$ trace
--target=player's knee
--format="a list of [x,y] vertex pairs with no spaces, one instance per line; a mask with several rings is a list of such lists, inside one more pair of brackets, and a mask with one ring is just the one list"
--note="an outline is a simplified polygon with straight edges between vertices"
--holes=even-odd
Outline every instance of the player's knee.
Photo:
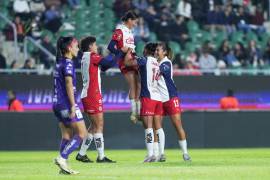
[[87,130],[83,130],[79,132],[78,135],[81,139],[87,138],[86,137],[88,133]]

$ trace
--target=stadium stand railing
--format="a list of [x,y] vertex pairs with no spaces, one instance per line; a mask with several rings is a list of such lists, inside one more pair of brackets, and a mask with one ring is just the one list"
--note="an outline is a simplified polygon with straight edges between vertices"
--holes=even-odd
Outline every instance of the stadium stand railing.
[[14,60],[18,60],[18,47],[17,32],[16,27],[14,23],[7,18],[4,14],[0,13],[0,19],[1,19],[11,26],[13,30],[14,38],[14,53],[15,51],[14,56]]
[[45,53],[51,60],[55,60],[56,58],[55,56],[40,44],[40,42],[38,42],[32,38],[28,36],[27,35],[24,39],[24,59],[27,59],[28,57],[28,50],[27,45],[28,47],[28,42],[32,43],[35,46]]

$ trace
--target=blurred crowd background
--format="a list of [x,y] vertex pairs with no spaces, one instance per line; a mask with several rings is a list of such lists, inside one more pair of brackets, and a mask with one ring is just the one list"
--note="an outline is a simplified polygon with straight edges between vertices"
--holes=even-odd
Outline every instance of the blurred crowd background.
[[[100,49],[100,53],[105,54],[107,45],[110,40],[113,31],[124,13],[129,10],[135,10],[140,16],[138,24],[134,31],[137,54],[141,55],[145,43],[151,41],[163,41],[168,42],[174,52],[174,68],[191,70],[195,69],[266,69],[270,68],[270,50],[269,5],[267,0],[98,0],[10,0],[8,1],[0,1],[0,14],[9,20],[14,23],[18,36],[18,52],[14,58],[14,34],[12,26],[0,18],[0,69],[52,69],[55,60],[52,55],[56,54],[55,49],[56,41],[59,36],[71,35],[80,38],[87,35],[92,35],[96,36]],[[36,44],[40,45],[47,50],[49,54],[38,48]],[[78,62],[77,67],[81,66]]]

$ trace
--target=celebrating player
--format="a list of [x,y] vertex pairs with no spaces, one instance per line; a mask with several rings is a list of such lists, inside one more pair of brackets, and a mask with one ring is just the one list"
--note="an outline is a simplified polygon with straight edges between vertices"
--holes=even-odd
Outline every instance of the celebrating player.
[[[113,35],[112,34],[112,39],[108,46],[109,51],[112,53],[116,54],[120,51],[121,51],[125,53],[127,52],[129,48],[132,49],[132,53],[135,54],[134,36],[133,35],[132,30],[137,24],[138,19],[138,15],[135,12],[129,11],[122,17],[123,24],[117,26],[115,31]],[[119,61],[119,67],[121,72],[124,76],[129,86],[129,97],[131,104],[131,114],[130,119],[135,123],[140,112],[140,103],[139,98],[140,88],[140,84],[138,74],[137,66],[132,66],[126,67],[123,61],[124,57],[123,59]]]
[[[154,138],[153,123],[159,126],[158,123],[160,122],[161,116],[163,113],[162,108],[162,104],[160,94],[158,88],[159,68],[159,64],[156,58],[154,57],[157,45],[156,43],[148,43],[145,47],[143,53],[144,57],[137,58],[133,61],[129,50],[125,58],[125,65],[130,66],[139,66],[139,70],[141,78],[141,91],[140,95],[141,103],[141,110],[140,114],[142,118],[145,129],[145,140],[147,151],[148,152],[144,162],[153,162],[157,159],[153,155],[153,144]],[[164,137],[164,131],[163,134]]]
[[74,64],[72,59],[77,56],[79,50],[78,43],[76,39],[72,37],[60,37],[57,42],[57,62],[54,71],[54,89],[53,106],[53,110],[55,115],[59,121],[59,125],[61,132],[62,136],[62,140],[60,146],[60,154],[55,160],[55,164],[59,166],[61,173],[70,174],[78,174],[78,172],[71,169],[68,165],[67,161],[68,157],[74,150],[78,148],[81,142],[87,135],[87,130],[83,118],[82,114],[78,106],[75,101],[76,91],[76,80],[75,73]]
[[124,55],[120,52],[114,58],[111,54],[103,58],[97,52],[96,38],[91,36],[81,39],[81,50],[83,51],[83,55],[81,65],[83,84],[83,89],[81,95],[84,111],[87,113],[91,120],[92,126],[88,130],[88,135],[86,139],[84,139],[80,150],[76,158],[78,161],[87,162],[93,162],[87,157],[86,152],[90,145],[93,138],[98,152],[98,157],[96,162],[101,163],[111,163],[115,162],[106,157],[104,153],[104,149],[103,126],[104,122],[103,115],[103,105],[102,100],[101,89],[100,66],[101,70],[105,70],[115,65],[119,55],[122,56]]
[[165,43],[159,43],[158,47],[157,48],[157,53],[158,59],[160,66],[160,78],[158,81],[158,86],[161,96],[163,104],[163,108],[165,115],[169,115],[178,135],[179,141],[178,141],[183,153],[183,157],[184,161],[191,161],[191,159],[189,155],[188,156],[186,137],[185,132],[182,126],[180,110],[179,105],[179,99],[178,97],[176,85],[175,86],[172,76],[173,78],[173,71],[171,59],[172,59],[172,53],[173,53],[170,47]]

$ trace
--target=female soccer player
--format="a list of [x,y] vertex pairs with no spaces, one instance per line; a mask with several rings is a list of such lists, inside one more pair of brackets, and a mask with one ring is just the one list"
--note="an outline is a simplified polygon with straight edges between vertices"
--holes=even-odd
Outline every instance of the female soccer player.
[[172,63],[171,61],[173,52],[172,51],[168,44],[162,42],[158,44],[157,51],[158,60],[160,65],[160,78],[158,82],[158,87],[162,98],[164,114],[169,115],[178,135],[179,141],[178,141],[181,148],[183,152],[183,157],[184,161],[191,161],[191,159],[189,155],[188,156],[186,137],[185,132],[182,126],[181,117],[181,112],[179,106],[179,99],[178,97],[176,85],[175,86],[172,76],[173,78],[173,72]]
[[87,162],[93,162],[87,157],[86,152],[90,145],[93,138],[95,142],[98,153],[98,157],[96,162],[101,163],[111,163],[115,162],[106,157],[104,153],[104,147],[103,128],[104,124],[103,113],[103,105],[102,100],[101,89],[100,66],[101,70],[105,70],[109,68],[114,66],[117,62],[119,55],[122,56],[124,55],[120,52],[114,58],[111,54],[103,58],[97,52],[96,37],[90,36],[81,40],[81,50],[83,51],[83,55],[81,65],[83,84],[83,89],[81,95],[84,110],[88,115],[91,120],[92,125],[88,130],[89,132],[87,138],[83,142],[80,150],[76,158],[78,161]]
[[[159,64],[156,58],[154,57],[157,45],[156,43],[148,43],[145,47],[143,53],[144,57],[137,58],[133,61],[129,50],[125,58],[125,65],[130,66],[138,66],[141,78],[141,94],[140,92],[141,107],[140,116],[142,117],[145,130],[145,141],[148,154],[143,162],[153,162],[157,159],[153,155],[153,143],[154,139],[153,122],[157,124],[162,120],[160,120],[163,113],[162,108],[162,104],[159,90],[158,89],[159,68]],[[157,126],[161,126],[160,124]],[[164,136],[164,131],[163,134]]]
[[[120,51],[127,53],[128,49],[132,49],[132,53],[135,54],[134,36],[133,35],[132,30],[137,24],[138,20],[138,16],[135,12],[131,11],[128,11],[122,18],[123,23],[120,25],[116,27],[116,29],[108,46],[108,50],[112,53],[116,54]],[[139,98],[140,88],[140,84],[138,74],[137,66],[132,66],[126,67],[123,61],[124,57],[123,58],[123,59],[119,61],[119,68],[121,72],[124,76],[129,86],[129,97],[131,104],[131,114],[130,118],[135,124],[140,111],[140,103]]]
[[76,93],[76,82],[75,71],[74,67],[73,58],[76,57],[79,50],[78,43],[76,39],[72,37],[60,37],[57,42],[57,60],[53,75],[54,79],[54,89],[53,106],[53,110],[55,115],[58,119],[61,132],[62,136],[62,140],[60,146],[60,154],[55,160],[55,164],[59,166],[61,172],[67,174],[78,174],[78,172],[71,169],[68,165],[67,161],[68,157],[74,150],[78,148],[81,142],[87,135],[87,130],[83,118],[82,114],[78,106],[75,101]]

